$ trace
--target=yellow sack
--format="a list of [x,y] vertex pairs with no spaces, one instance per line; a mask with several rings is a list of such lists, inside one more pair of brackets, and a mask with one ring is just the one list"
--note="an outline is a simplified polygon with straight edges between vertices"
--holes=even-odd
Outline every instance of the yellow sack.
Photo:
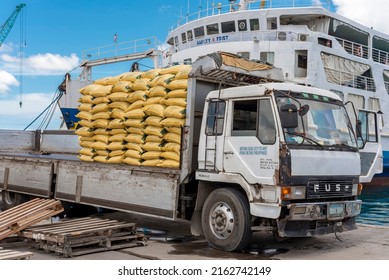
[[157,142],[161,143],[163,140],[163,138],[155,135],[149,135],[145,138],[145,142]]
[[162,120],[161,123],[164,127],[183,127],[185,124],[185,119],[170,118],[166,118]]
[[179,73],[179,72],[187,69],[191,69],[191,65],[177,65],[173,66],[161,69],[159,73],[160,75],[169,74],[175,74]]
[[[110,135],[109,131],[104,128],[98,128],[94,130],[94,134],[105,135]],[[108,126],[108,123],[107,124]]]
[[122,81],[126,81],[133,82],[143,73],[141,72],[125,72],[118,76],[120,76],[120,80]]
[[126,145],[125,145],[128,150],[133,150],[139,152],[140,154],[144,151],[143,150],[141,146],[141,144],[135,143],[126,143]]
[[114,108],[120,109],[124,111],[125,111],[129,108],[130,104],[128,102],[124,101],[116,101],[111,103],[110,102],[109,107],[112,109],[116,109]]
[[90,148],[83,148],[79,150],[79,154],[85,155],[88,156],[93,156],[96,154],[93,152],[94,150]]
[[166,98],[161,103],[167,106],[177,106],[186,107],[187,103],[186,98]]
[[191,70],[191,67],[190,67],[183,69],[178,72],[175,76],[175,79],[187,79],[189,78],[189,74]]
[[82,104],[81,104],[76,108],[80,111],[84,111],[88,112],[92,110],[93,105],[90,103],[84,103]]
[[180,152],[180,145],[176,143],[171,143],[167,142],[169,143],[165,143],[162,148],[162,151],[167,152],[174,152],[179,154]]
[[110,99],[109,98],[105,96],[106,97],[101,97],[93,98],[92,103],[96,105],[98,104],[105,103],[109,103],[110,101]]
[[102,142],[108,144],[109,142],[109,135],[105,135],[97,134],[93,136],[93,139],[96,141]]
[[96,150],[96,154],[102,156],[108,157],[109,155],[109,151],[107,150]]
[[164,116],[167,118],[174,118],[181,119],[185,118],[186,110],[186,108],[185,107],[177,106],[168,106],[164,111]]
[[109,109],[108,103],[102,103],[94,105],[92,109],[91,108],[91,113],[95,114],[101,112],[105,112],[109,111],[110,107]]
[[167,159],[178,161],[180,160],[180,154],[175,152],[169,151],[165,152],[164,151],[161,155],[162,158]]
[[124,140],[124,138],[129,134],[125,133],[127,134],[116,134],[109,137],[109,141],[112,142],[118,142],[122,143]]
[[157,116],[163,118],[164,118],[164,109],[166,108],[164,105],[160,104],[150,104],[152,105],[147,105],[143,107],[144,112],[149,116]]
[[89,162],[93,162],[94,161],[92,156],[84,155],[82,154],[78,156],[79,159],[83,161]]
[[121,102],[126,101],[127,97],[128,99],[129,93],[123,92],[114,92],[110,94],[107,97],[113,102]]
[[102,85],[95,84],[92,84],[88,85],[80,89],[79,92],[84,95],[88,95],[93,91],[101,86]]
[[175,75],[173,74],[165,74],[156,77],[150,82],[150,86],[153,87],[159,86],[165,88],[167,84],[168,83],[173,79]]
[[109,160],[108,158],[107,163],[114,163],[119,164],[123,162],[124,157],[122,156],[116,156],[112,157],[109,157]]
[[106,129],[109,124],[109,120],[107,119],[98,119],[92,122],[93,129],[94,128],[103,129]]
[[113,129],[109,130],[109,135],[123,134],[127,134],[127,133],[126,129],[122,128],[118,128],[120,129]]
[[136,109],[142,108],[145,101],[141,100],[138,100],[134,102],[129,105],[126,111],[130,111]]
[[158,76],[161,69],[152,69],[150,70],[149,70],[141,74],[140,77],[142,79],[146,79],[151,80],[155,78],[157,76]]
[[124,121],[125,119],[125,111],[122,110],[117,108],[114,108],[111,113],[111,118],[116,119],[120,119]]
[[83,103],[87,103],[91,104],[93,103],[93,99],[94,97],[90,95],[82,95],[78,100],[78,102]]
[[167,133],[163,136],[163,138],[165,141],[179,144],[181,143],[181,136],[177,134],[169,132]]
[[144,134],[144,129],[142,128],[133,127],[129,127],[125,129],[127,130],[126,131],[129,133],[134,134],[138,134],[143,136]]
[[127,127],[144,128],[145,126],[145,122],[144,124],[143,119],[128,119],[123,122],[123,124]]
[[102,77],[104,78],[100,78],[94,81],[94,84],[99,85],[108,85],[107,82],[107,80],[110,78],[108,77]]
[[107,157],[98,155],[99,156],[95,156],[94,159],[93,157],[94,161],[102,163],[107,163],[108,158]]
[[180,166],[180,165],[179,161],[171,160],[164,160],[156,166],[159,166],[157,167],[170,168],[179,168]]
[[141,164],[141,160],[139,159],[128,157],[125,158],[121,161],[126,164],[131,165],[140,166]]
[[107,143],[104,143],[102,142],[97,141],[92,144],[93,149],[98,150],[106,150],[107,148]]
[[135,91],[145,91],[149,89],[149,79],[146,79],[142,78],[140,79],[136,79],[133,83],[132,89]]
[[125,128],[125,125],[124,125],[122,120],[120,119],[114,119],[110,121],[107,127],[107,128],[112,129],[120,129]]
[[86,137],[92,137],[94,135],[93,131],[94,130],[86,127],[82,127],[78,129],[75,132],[76,135]]
[[162,153],[158,151],[147,151],[141,155],[141,157],[143,160],[158,159],[160,158],[160,156]]
[[112,91],[113,92],[124,92],[128,93],[128,92],[132,91],[132,82],[126,81],[119,81],[113,86]]
[[111,77],[106,77],[105,79],[105,83],[108,85],[114,85],[118,83],[120,78],[120,76],[113,76]]
[[91,116],[91,120],[104,119],[110,119],[110,112],[108,111],[103,111],[105,112],[100,112],[96,113]]
[[148,94],[149,97],[165,97],[167,95],[167,91],[168,91],[165,87],[161,86],[155,86],[151,88],[150,89],[150,90]]
[[146,143],[142,145],[142,148],[146,151],[157,151],[161,152],[162,150],[162,146],[161,142],[146,142]]
[[168,132],[163,128],[161,127],[147,126],[146,126],[144,130],[144,133],[148,135],[154,135],[160,137],[161,137]]
[[78,125],[85,127],[91,128],[93,127],[93,123],[91,121],[87,120],[80,119],[82,120],[78,121]]
[[92,149],[93,148],[92,146],[94,142],[95,141],[80,141],[79,143],[81,147],[86,148]]
[[144,137],[142,135],[138,134],[131,134],[127,135],[124,139],[126,142],[131,143],[143,144],[144,142]]
[[138,152],[140,151],[129,149],[131,150],[127,150],[124,155],[126,156],[124,157],[129,157],[139,159],[141,159],[142,152]]
[[188,80],[186,79],[181,79],[177,80],[173,80],[165,86],[170,90],[185,89],[187,89],[188,84]]
[[142,166],[146,166],[150,167],[157,166],[161,163],[162,163],[162,160],[158,159],[152,159],[150,160],[146,160],[141,163]]
[[95,141],[93,137],[92,135],[92,137],[88,137],[80,136],[79,138],[79,142],[86,141]]
[[115,150],[110,152],[109,152],[108,156],[111,157],[124,156],[125,152],[124,150]]
[[113,86],[111,85],[100,85],[100,86],[96,88],[92,91],[89,93],[94,97],[106,97],[109,93],[110,95]]
[[84,111],[80,111],[80,112],[76,114],[76,117],[79,119],[89,120],[90,121],[92,117],[92,114],[89,112]]
[[145,117],[146,116],[144,110],[142,109],[136,109],[129,111],[125,112],[124,117],[128,119],[141,119]]
[[180,127],[164,126],[165,129],[169,132],[175,133],[181,135],[182,128]]
[[169,98],[187,98],[187,90],[185,89],[176,89],[178,90],[173,90],[168,92],[165,97],[166,99]]
[[147,99],[147,92],[146,92],[142,90],[137,90],[139,91],[136,91],[129,93],[127,98],[126,99],[129,103],[133,103],[139,100],[144,101],[148,100]]
[[162,127],[161,120],[162,122],[163,118],[155,116],[150,116],[148,117],[144,120],[144,122],[147,126],[148,125],[156,127]]
[[144,103],[144,107],[145,106],[153,104],[160,104],[162,100],[165,100],[161,97],[152,97],[148,98]]
[[125,146],[120,142],[112,142],[107,145],[107,149],[111,151],[116,150],[121,150],[125,148]]

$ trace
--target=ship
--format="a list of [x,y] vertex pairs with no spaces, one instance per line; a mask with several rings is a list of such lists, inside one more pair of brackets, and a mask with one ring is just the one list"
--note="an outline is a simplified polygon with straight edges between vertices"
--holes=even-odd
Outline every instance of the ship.
[[[59,101],[62,114],[68,128],[77,123],[77,93],[80,88],[91,83],[91,67],[112,63],[150,58],[154,68],[183,64],[191,64],[199,58],[210,53],[221,51],[231,53],[253,61],[260,61],[282,68],[285,82],[327,89],[338,95],[348,106],[350,118],[357,118],[356,112],[360,110],[369,110],[382,113],[380,119],[380,133],[369,129],[369,119],[365,126],[370,136],[368,141],[381,141],[383,151],[383,173],[374,177],[373,184],[387,184],[389,177],[389,115],[386,111],[389,106],[389,36],[331,11],[330,2],[316,1],[317,5],[296,5],[294,1],[280,1],[283,5],[276,5],[271,1],[239,0],[232,0],[223,2],[207,1],[206,7],[183,17],[169,31],[166,40],[166,47],[161,49],[156,38],[152,37],[120,44],[87,50],[83,52],[82,72],[77,79],[71,80],[68,76],[64,82],[66,90],[75,94],[64,94]],[[135,71],[138,64],[134,63]]]

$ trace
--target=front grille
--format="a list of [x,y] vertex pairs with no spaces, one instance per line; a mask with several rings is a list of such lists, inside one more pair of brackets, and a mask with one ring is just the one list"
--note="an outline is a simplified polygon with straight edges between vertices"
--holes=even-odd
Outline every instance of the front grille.
[[343,197],[352,196],[353,181],[340,181],[320,180],[312,180],[308,182],[307,189],[307,199],[326,198],[330,198]]

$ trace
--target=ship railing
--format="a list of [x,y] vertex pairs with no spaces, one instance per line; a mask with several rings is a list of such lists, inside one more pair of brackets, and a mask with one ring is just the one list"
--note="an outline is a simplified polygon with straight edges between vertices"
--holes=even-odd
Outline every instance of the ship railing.
[[339,43],[345,50],[347,53],[366,59],[370,58],[369,57],[369,47],[366,45],[350,41],[337,37],[336,38],[336,39]]
[[389,53],[378,49],[373,48],[372,51],[372,55],[373,61],[383,64],[389,65]]
[[327,67],[324,67],[327,79],[327,81],[340,85],[368,91],[374,92],[376,91],[376,87],[373,78],[367,77],[353,73],[349,72],[342,71],[340,70]]
[[[224,1],[230,3],[226,4],[222,4],[221,1],[207,0],[205,4],[206,6],[204,9],[200,4],[197,11],[191,13],[188,8],[187,14],[182,16],[178,19],[177,24],[171,27],[170,31],[180,26],[192,21],[214,15],[231,13],[243,9],[239,5],[239,0],[235,1]],[[303,1],[291,0],[276,1],[270,0],[260,1],[262,0],[251,0],[253,1],[248,1],[244,10],[253,10],[275,8],[291,8],[314,7],[322,7],[328,10],[331,10],[331,5],[332,5],[330,0],[320,0],[321,3],[316,5],[310,0]],[[204,0],[202,3],[204,4]]]
[[147,51],[151,49],[157,49],[159,43],[156,37],[149,37],[145,38],[123,42],[118,42],[113,44],[87,49],[82,51],[82,61],[99,59],[117,56],[132,54],[143,52]]

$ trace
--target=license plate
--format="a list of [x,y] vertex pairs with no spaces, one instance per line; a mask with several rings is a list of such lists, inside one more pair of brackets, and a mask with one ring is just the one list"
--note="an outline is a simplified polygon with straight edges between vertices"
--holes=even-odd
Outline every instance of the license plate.
[[343,217],[344,215],[344,204],[329,204],[328,213],[328,217],[330,218]]

